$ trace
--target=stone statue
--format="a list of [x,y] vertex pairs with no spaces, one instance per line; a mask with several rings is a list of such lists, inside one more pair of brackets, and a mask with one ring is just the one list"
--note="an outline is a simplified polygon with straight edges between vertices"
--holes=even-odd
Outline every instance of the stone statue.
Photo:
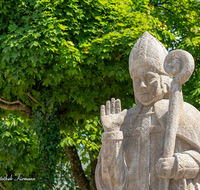
[[192,74],[194,67],[194,61],[192,56],[188,52],[181,50],[174,50],[169,53],[161,43],[146,31],[138,40],[131,51],[129,61],[129,69],[133,84],[136,106],[128,110],[121,111],[121,104],[119,99],[115,100],[114,98],[106,102],[106,106],[101,105],[101,120],[104,130],[102,137],[102,146],[100,151],[95,175],[97,188],[99,190],[200,190],[200,112],[191,105],[183,101],[182,90],[182,84],[186,82]]

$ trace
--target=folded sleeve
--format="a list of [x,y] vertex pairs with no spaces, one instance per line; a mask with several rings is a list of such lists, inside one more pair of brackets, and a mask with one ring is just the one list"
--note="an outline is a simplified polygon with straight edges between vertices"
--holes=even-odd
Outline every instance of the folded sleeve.
[[102,134],[102,146],[100,151],[97,165],[95,173],[95,177],[97,188],[99,190],[109,190],[113,189],[120,190],[124,189],[124,188],[126,181],[127,170],[124,162],[123,149],[123,144],[122,146],[123,140],[123,132],[121,131],[118,131],[114,132],[106,132]]
[[192,179],[196,178],[199,173],[200,169],[199,165],[200,161],[200,156],[199,152],[192,150],[190,151],[186,151],[182,153],[176,153],[175,156],[177,160],[177,167],[175,179],[176,180],[183,178],[188,179]]

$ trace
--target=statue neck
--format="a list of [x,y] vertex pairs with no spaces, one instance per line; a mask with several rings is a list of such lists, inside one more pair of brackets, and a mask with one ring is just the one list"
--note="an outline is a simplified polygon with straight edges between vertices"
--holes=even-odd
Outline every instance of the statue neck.
[[140,111],[140,114],[146,114],[154,112],[154,105],[148,105],[150,106],[143,105]]

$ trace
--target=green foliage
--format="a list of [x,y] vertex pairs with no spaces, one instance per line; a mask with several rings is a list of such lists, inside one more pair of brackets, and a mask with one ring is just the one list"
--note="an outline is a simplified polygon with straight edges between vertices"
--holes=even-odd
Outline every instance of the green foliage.
[[[165,1],[160,1],[154,0],[150,2],[151,11],[151,15],[156,17],[160,20],[162,24],[156,28],[162,40],[167,46],[168,48],[175,49],[182,49],[187,51],[191,53],[195,60],[195,69],[193,74],[189,81],[184,84],[183,87],[184,100],[192,104],[197,108],[200,109],[200,61],[199,56],[200,48],[199,44],[200,40],[200,33],[199,28],[200,16],[200,12],[199,5],[200,7],[200,2],[195,0],[179,0],[175,1],[173,0]],[[166,30],[172,33],[166,35]]]
[[[80,150],[80,155],[82,164],[83,163],[87,163],[91,161],[89,156],[92,152],[93,155],[92,160],[93,160],[97,159],[100,147],[101,147],[101,135],[103,131],[100,121],[97,116],[95,118],[87,120],[86,120],[82,123],[78,122],[76,123],[72,126],[74,130],[72,131],[68,131],[67,134],[65,130],[61,130],[61,134],[62,140],[60,144],[61,147],[73,145],[77,147],[76,148]],[[88,167],[88,171],[87,175],[89,176],[90,169]]]
[[18,179],[19,175],[23,178],[34,178],[36,179],[38,159],[38,146],[37,139],[35,133],[33,133],[33,129],[29,126],[24,126],[24,121],[19,117],[10,114],[3,118],[1,118],[0,125],[0,167],[1,165],[0,175],[3,179],[6,175],[8,179],[9,177],[14,179],[10,181],[3,181],[3,185],[8,189],[22,189],[33,188],[35,181],[21,181]]
[[[101,145],[100,138],[102,130],[98,117],[100,105],[105,104],[106,100],[113,97],[121,99],[123,108],[129,108],[133,106],[134,102],[132,83],[128,69],[128,57],[132,47],[143,32],[148,31],[157,38],[169,49],[180,48],[188,51],[195,57],[196,67],[194,73],[189,81],[183,85],[184,100],[200,109],[200,76],[199,43],[200,39],[199,24],[200,13],[199,9],[200,1],[192,0],[170,0],[166,1],[154,0],[129,0],[125,1],[113,0],[71,0],[67,1],[61,0],[1,0],[0,5],[0,94],[8,101],[14,101],[19,99],[33,110],[35,132],[39,138],[40,158],[40,174],[38,188],[52,188],[56,162],[62,156],[62,163],[66,163],[67,159],[63,158],[63,151],[57,152],[56,148],[59,143],[59,133],[62,137],[59,150],[66,145],[75,145],[77,149],[82,149],[81,154],[82,163],[90,163],[90,158],[86,156],[92,154],[96,160]],[[4,133],[3,139],[11,138],[10,133]],[[89,179],[90,170],[89,165],[85,173]],[[36,100],[31,99],[27,94],[31,94]],[[48,99],[48,106],[45,104]],[[44,159],[48,160],[45,164]],[[59,132],[59,124],[61,129]]]
[[65,162],[67,163],[58,163],[57,167],[56,167],[55,184],[54,189],[57,190],[64,189],[68,190],[66,189],[73,190],[80,190],[80,189],[77,184],[73,177],[72,176],[71,171],[71,167],[69,161]]
[[39,165],[38,163],[39,170],[38,174],[37,183],[34,189],[40,190],[53,189],[55,171],[57,162],[56,163],[56,158],[58,151],[57,147],[60,142],[60,135],[59,126],[60,126],[58,118],[56,113],[57,109],[53,108],[47,103],[47,106],[40,109],[34,111],[34,130],[36,133],[38,138],[39,146]]
[[[65,143],[74,144],[78,147],[84,149],[81,154],[84,160],[84,155],[89,154],[94,151],[93,157],[97,159],[98,151],[101,145],[100,139],[101,129],[98,128],[99,124],[92,124],[92,119],[99,115],[99,107],[112,97],[121,98],[123,107],[131,107],[134,101],[132,87],[132,82],[129,76],[128,71],[127,62],[130,51],[134,43],[143,32],[147,30],[151,32],[152,26],[159,21],[151,16],[147,12],[143,13],[136,9],[135,4],[130,1],[124,2],[119,1],[71,0],[67,2],[62,0],[40,0],[36,1],[32,0],[8,0],[0,2],[0,58],[1,62],[0,67],[0,94],[9,101],[20,99],[25,105],[42,113],[42,106],[48,98],[52,105],[57,105],[57,112],[62,118],[62,147]],[[47,124],[36,114],[32,112],[36,121],[35,129],[39,136],[46,134],[45,128]],[[45,154],[49,154],[41,146],[47,146],[48,141],[43,140],[39,140],[40,144],[40,164]],[[52,133],[50,142],[57,141],[54,133]],[[26,94],[30,93],[38,102],[37,104]],[[48,183],[41,178],[40,186]],[[89,169],[87,169],[87,175],[89,176]],[[46,175],[47,170],[41,175]],[[49,185],[51,188],[52,180]],[[87,162],[87,159],[81,162]],[[94,122],[98,121],[97,117]]]
[[72,176],[69,161],[63,148],[66,146],[72,146],[74,145],[78,151],[79,156],[85,174],[88,179],[89,180],[90,180],[91,172],[91,162],[97,159],[101,145],[101,136],[103,129],[99,120],[97,116],[95,118],[87,120],[84,120],[84,122],[76,122],[71,126],[73,130],[67,132],[63,130],[61,130],[61,137],[62,139],[59,148],[59,153],[57,162],[59,163],[57,167],[56,176],[56,177],[55,181],[57,185],[56,188],[58,189],[62,187],[65,189],[69,188],[70,189],[79,189],[77,185]]
[[[0,5],[1,9],[0,14],[0,43],[1,76],[0,88],[1,94],[9,100],[21,99],[26,106],[34,107],[38,106],[49,97],[52,103],[59,102],[63,103],[60,110],[67,110],[67,117],[77,120],[86,118],[93,118],[97,113],[101,104],[111,97],[122,98],[126,101],[126,105],[131,105],[133,101],[132,86],[128,71],[127,62],[130,51],[134,43],[141,34],[146,30],[150,31],[158,21],[148,14],[139,12],[131,1],[123,3],[119,1],[89,1],[83,0],[79,1],[73,0],[66,2],[61,0],[49,1],[41,1],[26,0],[16,1],[11,0],[7,1],[1,1]],[[40,104],[34,104],[26,94],[31,93]]]

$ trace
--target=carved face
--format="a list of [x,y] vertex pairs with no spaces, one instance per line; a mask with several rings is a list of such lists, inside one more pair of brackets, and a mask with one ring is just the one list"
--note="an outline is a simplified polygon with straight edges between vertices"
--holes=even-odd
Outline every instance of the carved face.
[[148,66],[144,67],[139,67],[133,71],[133,83],[134,91],[135,95],[139,102],[140,102],[144,105],[150,105],[163,98],[164,94],[163,90],[161,87],[161,83],[160,76],[156,70],[157,69],[155,69],[151,67]]

